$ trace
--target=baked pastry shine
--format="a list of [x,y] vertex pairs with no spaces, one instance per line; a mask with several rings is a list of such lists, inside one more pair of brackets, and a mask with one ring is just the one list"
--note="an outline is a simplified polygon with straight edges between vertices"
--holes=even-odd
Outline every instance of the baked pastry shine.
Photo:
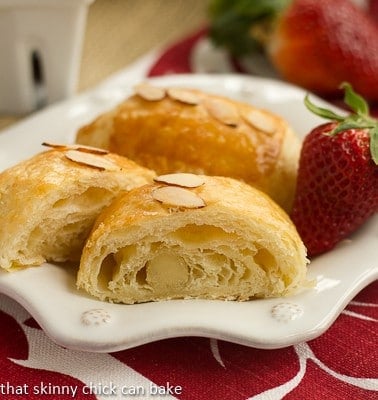
[[158,177],[155,183],[136,188],[118,198],[100,214],[83,250],[77,281],[78,286],[99,299],[125,303],[133,303],[173,299],[200,298],[209,299],[246,300],[257,297],[270,297],[286,295],[302,287],[306,281],[307,260],[305,248],[293,224],[284,211],[265,194],[250,186],[234,179],[221,177],[195,176],[191,186],[190,175],[183,178],[181,174]]
[[265,192],[286,210],[290,211],[294,194],[300,146],[300,142],[286,121],[270,112],[223,97],[209,94],[196,90],[173,88],[164,89],[143,84],[136,88],[136,94],[126,100],[116,108],[100,116],[95,120],[78,131],[76,139],[77,143],[101,147],[128,157],[160,174],[176,172],[191,172],[201,174],[231,177],[246,182]]
[[0,249],[0,267],[7,269],[41,264],[45,261],[79,261],[85,240],[98,214],[106,206],[120,193],[152,181],[154,173],[123,157],[94,149],[69,147],[64,145],[51,145],[54,149],[43,152],[0,173]]

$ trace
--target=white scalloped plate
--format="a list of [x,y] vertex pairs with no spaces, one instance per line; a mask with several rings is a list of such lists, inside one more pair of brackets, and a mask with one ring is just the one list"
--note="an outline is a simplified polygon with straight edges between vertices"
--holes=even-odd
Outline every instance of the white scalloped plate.
[[[316,286],[292,297],[244,302],[235,302],[192,300],[181,300],[135,305],[122,305],[100,302],[75,289],[75,271],[71,268],[50,264],[11,273],[0,271],[0,290],[23,305],[52,339],[65,347],[87,351],[108,352],[124,349],[160,339],[181,336],[201,336],[220,339],[259,348],[278,348],[309,340],[321,335],[333,322],[352,298],[363,288],[378,277],[378,216],[376,215],[349,239],[341,243],[335,250],[315,259],[309,267],[309,277],[316,280]],[[129,94],[135,82],[129,83],[119,76],[90,92],[47,109],[0,133],[0,170],[42,150],[40,145],[42,141],[63,142],[73,142],[76,129],[93,118],[101,112],[111,108]],[[154,83],[169,86],[195,87],[207,91],[221,94],[269,109],[285,117],[302,137],[321,120],[307,111],[303,105],[304,92],[296,87],[272,80],[234,75],[177,75],[154,79]]]

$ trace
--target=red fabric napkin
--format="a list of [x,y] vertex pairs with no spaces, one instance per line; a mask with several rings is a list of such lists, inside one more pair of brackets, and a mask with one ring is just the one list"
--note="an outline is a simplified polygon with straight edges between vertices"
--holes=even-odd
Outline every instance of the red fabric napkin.
[[[230,343],[202,338],[185,338],[169,339],[110,354],[92,354],[65,349],[53,343],[23,309],[7,297],[0,295],[0,398],[16,400],[25,399],[124,399],[129,398],[146,399],[155,390],[176,391],[174,398],[185,400],[202,400],[219,399],[224,400],[323,399],[346,400],[365,399],[377,399],[378,389],[377,325],[378,321],[378,282],[376,281],[363,290],[348,306],[327,332],[315,340],[278,350],[260,350]],[[126,394],[139,389],[140,395]],[[111,390],[114,395],[109,397]],[[172,397],[160,396],[166,399]]]

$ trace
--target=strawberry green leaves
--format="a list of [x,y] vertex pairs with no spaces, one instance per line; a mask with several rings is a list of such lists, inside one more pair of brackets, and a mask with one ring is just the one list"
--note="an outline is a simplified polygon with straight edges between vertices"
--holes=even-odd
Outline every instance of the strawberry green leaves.
[[306,106],[310,111],[319,116],[326,119],[337,121],[343,121],[345,117],[337,114],[330,110],[325,108],[319,107],[312,103],[309,98],[309,95],[307,94],[304,100],[304,102]]
[[345,115],[340,115],[331,110],[325,108],[319,107],[311,102],[308,94],[305,96],[304,103],[307,108],[313,113],[321,117],[329,120],[338,122],[337,126],[328,134],[333,135],[339,134],[341,132],[353,129],[366,129],[369,131],[370,139],[370,150],[372,158],[376,165],[378,165],[378,120],[370,116],[369,107],[364,98],[355,92],[349,83],[344,82],[340,87],[345,90],[344,98],[344,102],[352,111],[352,113]]
[[213,43],[218,46],[224,47],[230,51],[234,56],[240,56],[262,51],[263,44],[259,35],[254,35],[254,29],[250,29],[255,25],[257,33],[262,30],[267,31],[272,30],[271,26],[277,15],[280,15],[288,6],[293,0],[236,0],[232,1],[228,0],[211,0],[209,4],[209,15],[211,23],[209,30],[209,36]]
[[376,126],[376,127],[370,130],[370,148],[372,156],[373,159],[376,165],[378,165],[378,126]]
[[344,102],[357,114],[361,116],[369,116],[369,108],[368,104],[364,98],[355,92],[350,84],[346,82],[345,82],[340,85],[340,89],[344,89],[345,92],[344,97]]

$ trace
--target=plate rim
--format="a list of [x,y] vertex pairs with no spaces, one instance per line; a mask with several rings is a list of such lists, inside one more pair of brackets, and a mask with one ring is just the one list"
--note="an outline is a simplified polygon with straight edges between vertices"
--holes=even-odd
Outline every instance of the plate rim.
[[[259,341],[241,334],[237,335],[230,333],[230,329],[220,330],[219,328],[213,330],[198,326],[168,326],[159,330],[151,331],[143,336],[130,338],[126,333],[121,340],[106,343],[94,334],[86,341],[80,340],[72,332],[76,329],[71,326],[65,330],[50,323],[49,316],[40,312],[34,298],[26,297],[3,278],[8,272],[0,271],[0,291],[15,300],[25,308],[53,341],[65,347],[80,350],[98,352],[110,352],[117,351],[164,339],[182,336],[201,336],[227,341],[257,348],[272,349],[286,347],[305,340],[311,340],[325,332],[332,324],[351,299],[367,285],[378,278],[378,265],[371,267],[370,271],[360,275],[353,288],[344,294],[337,307],[337,311],[325,318],[306,332],[298,333],[291,333],[291,335],[268,340],[263,338]],[[20,135],[30,126],[63,112],[66,108],[87,102],[93,103],[93,99],[103,96],[107,93],[116,93],[120,86],[130,90],[135,83],[122,78],[122,74],[112,79],[108,80],[99,86],[73,98],[49,107],[0,132],[0,142],[3,137],[8,137],[16,132]],[[193,81],[197,86],[203,82],[210,83],[226,81],[230,84],[243,85],[244,81],[250,84],[259,82],[259,85],[277,85],[282,90],[290,90],[302,95],[306,93],[303,89],[288,83],[269,78],[264,78],[233,74],[220,74],[216,75],[202,74],[175,74],[145,79],[153,83],[164,85],[188,85],[193,86]],[[108,304],[92,298],[96,304]],[[274,301],[288,300],[290,298],[278,298]],[[200,300],[204,302],[225,302],[209,300]],[[330,104],[323,100],[319,101],[324,104]],[[37,267],[36,271],[41,270],[43,267]],[[176,306],[178,301],[172,300]],[[103,306],[106,310],[111,306]],[[106,104],[100,104],[100,109]],[[121,307],[131,307],[122,304]],[[272,299],[266,299],[273,303]],[[32,271],[33,267],[27,270]],[[45,264],[48,268],[49,264]]]

